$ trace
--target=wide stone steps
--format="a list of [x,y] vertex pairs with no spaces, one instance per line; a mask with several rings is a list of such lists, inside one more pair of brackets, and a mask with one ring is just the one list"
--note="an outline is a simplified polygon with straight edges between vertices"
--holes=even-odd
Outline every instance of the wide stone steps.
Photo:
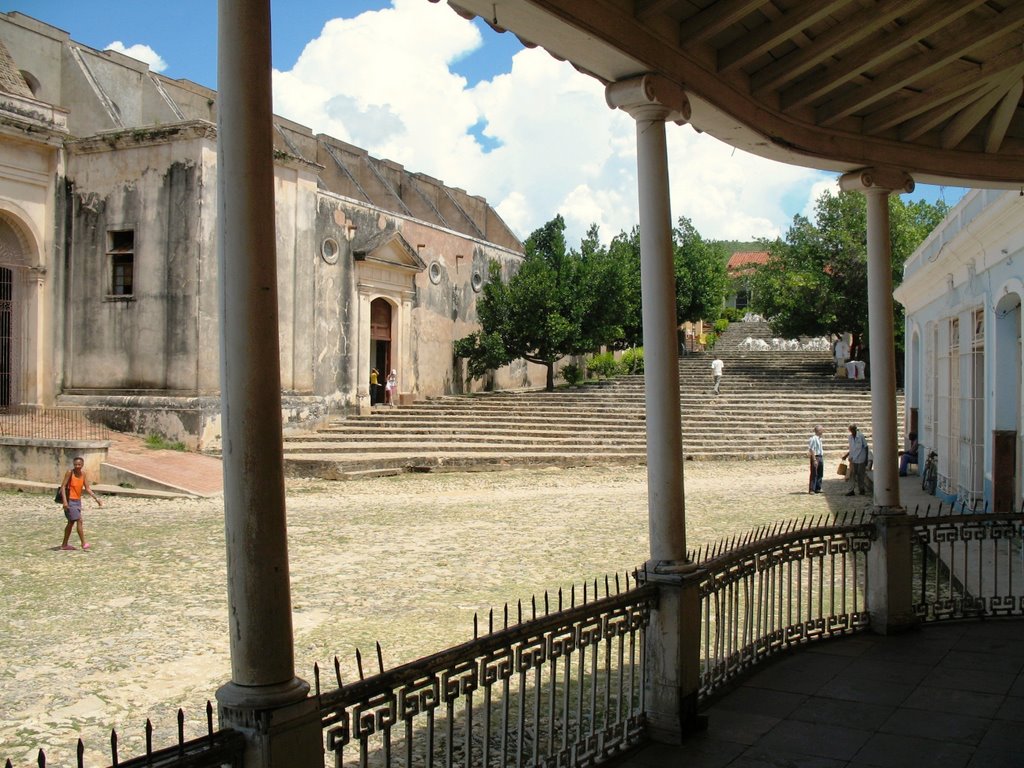
[[[286,468],[290,475],[341,478],[419,470],[643,463],[646,459],[646,435],[644,377],[633,375],[548,392],[521,390],[438,397],[399,408],[377,407],[369,415],[338,418],[315,434],[292,435],[285,439]],[[726,365],[720,396],[711,395],[710,353],[684,356],[679,362],[681,427],[684,455],[687,460],[748,459],[789,456],[797,460],[804,455],[806,440],[814,423],[824,424],[826,447],[831,451],[844,447],[848,423],[860,423],[870,439],[870,392],[866,382],[834,379],[829,352],[750,352],[722,347],[731,334],[764,338],[762,324],[733,324],[720,341],[717,352]]]

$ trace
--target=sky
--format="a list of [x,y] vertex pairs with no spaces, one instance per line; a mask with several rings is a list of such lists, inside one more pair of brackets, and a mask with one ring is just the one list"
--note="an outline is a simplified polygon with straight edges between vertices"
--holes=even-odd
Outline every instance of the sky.
[[[271,0],[274,110],[279,115],[367,150],[374,157],[390,160],[486,198],[521,239],[559,213],[566,219],[568,244],[575,247],[591,224],[597,224],[604,242],[638,223],[635,123],[627,114],[606,107],[603,85],[539,49],[525,49],[512,33],[497,34],[480,20],[467,21],[455,13],[441,0]],[[784,236],[795,214],[812,215],[815,198],[826,189],[835,189],[835,174],[776,163],[743,152],[685,126],[667,125],[673,220],[686,215],[705,239],[747,240]],[[19,11],[67,31],[72,40],[101,50],[112,48],[147,62],[154,71],[216,89],[216,0],[25,0],[5,4],[4,11]],[[922,186],[913,196],[955,204],[966,190]]]

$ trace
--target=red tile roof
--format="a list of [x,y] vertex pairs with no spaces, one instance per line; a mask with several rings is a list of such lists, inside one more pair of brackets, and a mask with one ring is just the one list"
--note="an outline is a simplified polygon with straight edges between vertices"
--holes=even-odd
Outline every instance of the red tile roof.
[[767,263],[769,256],[768,251],[749,251],[745,252],[735,252],[729,259],[726,270],[730,273],[737,273],[750,271],[758,265]]

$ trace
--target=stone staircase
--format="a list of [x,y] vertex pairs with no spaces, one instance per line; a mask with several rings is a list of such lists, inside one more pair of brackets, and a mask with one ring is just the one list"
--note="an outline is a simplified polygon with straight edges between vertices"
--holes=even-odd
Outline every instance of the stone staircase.
[[[626,376],[548,393],[534,389],[431,398],[407,407],[375,409],[371,415],[335,419],[319,432],[285,438],[286,471],[292,476],[339,478],[441,469],[645,463],[646,438],[643,376]],[[870,440],[870,394],[867,383],[833,379],[830,352],[742,352],[738,346],[746,337],[770,338],[765,323],[733,323],[720,339],[716,351],[725,364],[720,396],[711,394],[710,352],[684,356],[679,363],[683,446],[688,460],[779,458],[800,458],[814,423],[823,423],[827,450],[833,451],[845,446],[848,423],[859,423]]]

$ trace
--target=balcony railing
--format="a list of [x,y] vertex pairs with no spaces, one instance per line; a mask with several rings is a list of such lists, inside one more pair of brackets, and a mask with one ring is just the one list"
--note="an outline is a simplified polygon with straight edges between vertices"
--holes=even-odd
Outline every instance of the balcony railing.
[[703,574],[700,578],[701,619],[700,632],[700,698],[708,697],[734,678],[772,656],[800,644],[863,630],[868,626],[866,591],[866,558],[876,532],[866,513],[855,513],[831,521],[823,518],[790,521],[761,529],[698,554],[696,561]]
[[62,407],[49,408],[32,405],[13,405],[0,408],[0,437],[10,437],[34,439],[69,440],[108,440],[108,430],[105,425],[95,423],[89,420],[85,411],[81,409]]
[[507,612],[501,629],[495,629],[491,618],[487,633],[465,644],[353,683],[321,693],[318,673],[316,687],[328,751],[334,754],[336,766],[483,766],[590,766],[640,742],[644,725],[643,638],[657,591],[652,586],[629,586],[624,591],[578,605],[558,606],[558,610],[508,627]]

